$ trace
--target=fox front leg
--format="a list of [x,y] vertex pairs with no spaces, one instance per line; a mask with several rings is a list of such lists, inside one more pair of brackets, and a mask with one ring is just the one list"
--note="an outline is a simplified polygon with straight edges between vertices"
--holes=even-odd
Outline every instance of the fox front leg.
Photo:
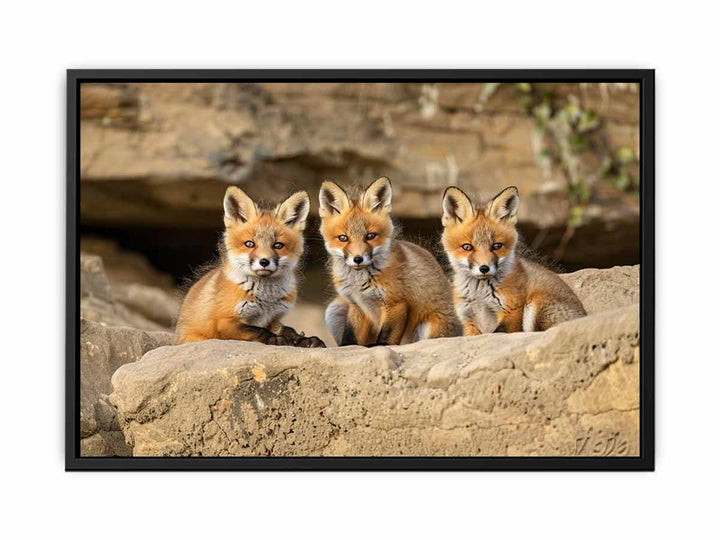
[[378,335],[377,342],[369,346],[399,345],[404,335],[407,323],[408,309],[406,304],[400,303],[385,308],[383,313],[380,331]]
[[486,304],[482,304],[475,307],[473,311],[473,322],[475,327],[479,329],[480,333],[487,334],[495,332],[500,324],[500,321],[497,310],[491,306]]
[[351,303],[348,307],[347,316],[340,343],[340,346],[353,345],[370,346],[375,343],[377,334],[372,322],[357,305]]
[[288,338],[276,334],[265,328],[248,324],[230,319],[228,319],[221,322],[218,326],[218,331],[220,339],[228,339],[258,342],[269,345],[284,346],[291,346],[292,342]]
[[350,303],[343,298],[339,297],[330,303],[326,309],[325,317],[326,324],[338,346],[365,345],[374,340],[373,326],[371,322],[358,306]]
[[479,335],[496,332],[500,322],[497,311],[492,306],[485,304],[478,304],[470,302],[460,302],[457,307],[457,313],[463,325],[463,335]]

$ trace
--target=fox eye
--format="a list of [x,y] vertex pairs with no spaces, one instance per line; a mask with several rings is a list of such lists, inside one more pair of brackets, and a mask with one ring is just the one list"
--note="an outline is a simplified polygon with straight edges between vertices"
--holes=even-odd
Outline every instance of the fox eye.
[[277,250],[281,249],[286,245],[281,242],[276,242],[273,244],[273,248]]
[[338,238],[341,242],[348,242],[348,236],[344,235],[339,235]]
[[499,243],[496,243],[492,244],[491,249],[494,250],[498,250],[502,248],[503,246],[503,244],[498,242]]
[[251,248],[255,246],[255,243],[252,241],[249,240],[245,242],[245,246],[249,248]]
[[377,235],[376,233],[369,233],[366,235],[366,239],[369,240],[371,240],[375,238]]
[[465,251],[471,251],[473,250],[473,246],[471,244],[467,243],[466,243],[461,246]]

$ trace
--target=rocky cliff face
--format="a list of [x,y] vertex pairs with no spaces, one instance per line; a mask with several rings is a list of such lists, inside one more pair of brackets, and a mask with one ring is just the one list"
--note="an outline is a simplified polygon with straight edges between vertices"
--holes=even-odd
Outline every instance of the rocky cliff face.
[[109,243],[83,245],[104,254],[110,262],[108,273],[101,257],[94,254],[82,253],[80,263],[81,290],[80,359],[81,412],[80,416],[81,456],[130,455],[133,449],[126,444],[116,419],[116,410],[109,404],[108,395],[111,391],[110,378],[116,369],[125,363],[137,361],[147,352],[163,345],[171,345],[173,320],[179,308],[179,298],[165,288],[149,286],[127,281],[137,279],[151,283],[169,285],[167,278],[152,269],[139,255],[120,251]]
[[376,456],[425,455],[546,456],[639,455],[639,387],[638,306],[628,306],[567,323],[543,333],[523,333],[440,339],[397,347],[372,348],[352,347],[306,350],[227,341],[215,341],[156,349],[146,354],[141,361],[124,365],[113,376],[111,402],[118,410],[120,423],[135,456],[308,456],[315,455]]
[[[134,269],[144,268],[138,258],[105,246],[112,281],[107,278],[101,257],[86,254],[82,256],[81,341],[81,450],[83,455],[405,455],[629,455],[638,452],[638,331],[639,267],[621,267],[605,270],[584,270],[563,276],[580,297],[590,315],[543,333],[480,336],[429,341],[398,347],[367,349],[358,347],[305,350],[238,342],[215,341],[173,347],[167,313],[177,308],[177,299],[163,288],[164,276],[150,273],[143,279],[158,286],[144,286],[144,293],[130,299],[123,261],[132,260]],[[299,319],[305,325],[313,314],[322,317],[322,306],[305,305]]]
[[[84,226],[107,228],[156,227],[171,229],[221,229],[220,201],[228,184],[239,184],[255,198],[277,200],[292,190],[306,189],[314,200],[322,179],[332,178],[342,183],[365,183],[381,175],[390,176],[394,187],[393,214],[398,219],[439,218],[441,194],[447,185],[457,184],[470,191],[493,193],[512,183],[521,191],[521,226],[536,249],[556,248],[568,218],[567,180],[560,169],[538,165],[539,148],[534,136],[534,120],[524,115],[519,98],[510,86],[503,86],[488,100],[482,84],[221,84],[139,84],[83,85],[81,95],[81,215]],[[612,265],[614,261],[637,261],[639,238],[637,199],[631,194],[623,194],[599,181],[585,213],[587,220],[576,232],[563,262],[569,266]],[[607,145],[639,151],[639,100],[636,86],[605,84],[570,85],[552,85],[561,100],[571,95],[584,109],[594,109],[603,119]],[[602,248],[595,240],[602,236]]]

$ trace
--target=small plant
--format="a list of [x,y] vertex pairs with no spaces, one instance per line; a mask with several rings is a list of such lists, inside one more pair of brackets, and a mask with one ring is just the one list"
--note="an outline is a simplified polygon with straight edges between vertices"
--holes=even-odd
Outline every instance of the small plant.
[[[593,195],[593,188],[598,180],[610,181],[617,190],[639,193],[639,179],[632,174],[633,165],[638,161],[635,153],[628,147],[611,148],[604,133],[602,120],[593,109],[583,109],[572,94],[561,103],[552,88],[540,89],[530,83],[515,83],[511,85],[519,96],[520,105],[524,112],[535,120],[533,141],[537,150],[536,161],[544,171],[558,166],[566,179],[569,206],[566,230],[555,254],[559,259],[576,228],[586,222],[586,208]],[[500,83],[486,83],[479,99],[484,103],[498,90]]]

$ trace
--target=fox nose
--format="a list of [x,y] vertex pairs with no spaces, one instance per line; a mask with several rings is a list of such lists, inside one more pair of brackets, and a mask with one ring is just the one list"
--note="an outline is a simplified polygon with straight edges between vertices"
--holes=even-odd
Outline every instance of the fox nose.
[[486,265],[483,265],[479,267],[480,272],[483,274],[485,274],[489,272],[490,271],[490,267]]
[[263,267],[267,267],[270,263],[271,262],[267,259],[263,258],[264,259],[260,259],[259,264]]
[[353,259],[354,263],[357,264],[361,264],[363,261],[364,260],[362,256],[355,256]]

